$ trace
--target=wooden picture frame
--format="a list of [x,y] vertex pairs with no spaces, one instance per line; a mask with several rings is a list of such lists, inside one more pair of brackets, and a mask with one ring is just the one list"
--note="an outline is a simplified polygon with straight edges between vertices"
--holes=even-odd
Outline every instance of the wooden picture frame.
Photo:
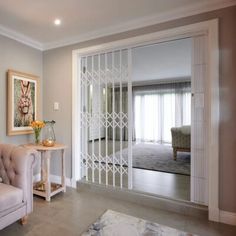
[[33,130],[30,126],[31,121],[38,119],[39,111],[39,79],[37,76],[13,70],[8,70],[8,106],[7,129],[7,135],[11,136],[12,135],[32,134]]

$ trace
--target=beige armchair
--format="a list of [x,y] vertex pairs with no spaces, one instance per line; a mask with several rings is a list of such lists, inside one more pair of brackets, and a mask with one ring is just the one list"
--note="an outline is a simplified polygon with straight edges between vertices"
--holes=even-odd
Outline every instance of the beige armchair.
[[183,127],[171,128],[172,139],[173,155],[174,160],[178,159],[177,158],[177,151],[186,152],[191,152],[191,126],[181,126]]
[[33,168],[36,162],[38,155],[36,151],[8,144],[0,144],[0,181],[1,179],[0,188],[0,230],[18,220],[21,219],[21,223],[24,224],[27,222],[27,216],[33,209],[33,184],[32,186],[33,178]]

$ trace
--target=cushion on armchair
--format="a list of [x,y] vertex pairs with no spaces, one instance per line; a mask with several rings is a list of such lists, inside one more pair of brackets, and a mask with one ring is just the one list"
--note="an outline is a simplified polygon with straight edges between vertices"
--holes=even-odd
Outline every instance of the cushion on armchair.
[[12,208],[18,205],[23,203],[23,190],[10,185],[0,183],[0,214],[4,211],[8,209]]

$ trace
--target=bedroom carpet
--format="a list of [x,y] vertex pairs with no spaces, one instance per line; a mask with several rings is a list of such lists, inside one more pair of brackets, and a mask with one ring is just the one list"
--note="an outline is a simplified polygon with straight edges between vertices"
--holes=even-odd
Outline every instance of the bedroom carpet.
[[[178,152],[176,161],[173,160],[173,151],[171,146],[167,145],[154,144],[144,143],[139,143],[134,145],[132,150],[133,152],[133,167],[143,169],[161,171],[171,173],[179,174],[190,175],[190,153]],[[122,151],[122,155],[123,155],[125,159],[128,159],[128,150],[127,148]],[[121,152],[117,152],[116,155],[118,158]]]

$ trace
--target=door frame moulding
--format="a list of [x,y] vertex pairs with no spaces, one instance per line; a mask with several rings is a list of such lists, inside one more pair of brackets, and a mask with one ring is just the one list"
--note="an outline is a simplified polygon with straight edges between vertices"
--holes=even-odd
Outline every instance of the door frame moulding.
[[76,187],[76,181],[81,180],[81,168],[79,155],[80,145],[80,115],[79,117],[80,105],[79,99],[80,83],[77,78],[81,71],[80,64],[78,58],[84,56],[93,55],[97,53],[101,53],[107,51],[112,51],[124,48],[131,48],[168,41],[206,34],[208,37],[208,67],[207,80],[208,88],[206,100],[208,101],[209,107],[207,126],[209,137],[207,149],[208,163],[208,182],[209,202],[208,206],[209,212],[209,220],[220,222],[219,197],[219,140],[218,142],[219,134],[219,64],[218,19],[214,19],[212,20],[196,23],[157,32],[116,41],[108,43],[75,50],[72,51],[72,182],[74,187]]

